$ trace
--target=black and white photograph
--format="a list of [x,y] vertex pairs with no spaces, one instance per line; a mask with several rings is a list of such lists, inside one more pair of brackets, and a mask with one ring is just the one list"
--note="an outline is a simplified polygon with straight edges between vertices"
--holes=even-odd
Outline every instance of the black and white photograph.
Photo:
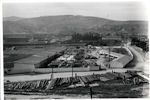
[[17,2],[13,3],[6,2],[2,3],[2,7],[3,47],[3,63],[1,73],[3,73],[3,87],[4,100],[18,100],[27,99],[31,100],[56,99],[86,99],[131,98],[149,98],[149,84],[150,80],[149,75],[149,45],[148,10],[145,2],[135,1],[125,1],[121,2],[117,1],[112,1],[106,2],[102,1],[100,2]]

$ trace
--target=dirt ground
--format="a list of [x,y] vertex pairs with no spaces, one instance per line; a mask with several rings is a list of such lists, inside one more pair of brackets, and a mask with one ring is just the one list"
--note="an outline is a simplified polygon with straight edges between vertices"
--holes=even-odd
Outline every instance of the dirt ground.
[[[113,81],[114,84],[113,85],[111,80],[110,82],[105,83],[101,83],[99,84],[101,85],[92,87],[92,98],[145,98],[149,97],[149,88],[147,83],[138,85],[125,85],[120,83],[122,82],[117,81]],[[29,96],[28,92],[21,92],[17,93],[13,92],[13,94],[5,94],[5,99],[7,99],[14,98],[19,100],[20,99],[47,99],[54,98],[52,99],[60,98],[58,99],[73,98],[84,98],[89,99],[91,98],[91,94],[90,89],[89,87],[77,87],[75,88],[58,88],[53,90],[49,90],[45,92],[40,91],[42,92],[41,93],[39,92],[30,93],[30,95]]]
[[[92,97],[95,98],[144,98],[149,97],[149,84],[143,84],[131,86],[132,85],[124,85],[119,82],[116,83],[118,84],[110,84],[111,82],[109,83],[101,84],[98,86],[92,87],[92,92],[93,90]],[[51,98],[56,99],[75,98],[91,98],[90,94],[90,90],[89,87],[75,87],[77,88],[73,88],[57,89],[48,91],[45,93],[33,93],[29,95],[30,94],[24,93],[20,93],[6,94],[4,96],[6,100],[12,100],[12,98],[20,100],[21,99],[49,99]],[[39,75],[25,75],[7,76],[4,78],[5,80],[16,81],[22,81],[31,79],[33,80],[38,79],[49,78],[50,74],[43,74]],[[67,77],[65,76],[73,75],[70,73],[64,73],[58,74],[60,73],[56,73],[53,75],[58,77],[61,76]],[[136,55],[138,55],[135,51],[135,54],[134,54],[136,58],[132,64],[136,62],[137,63],[139,57]],[[41,49],[35,51],[32,49],[34,51],[30,51],[29,47],[28,50],[31,52],[29,53],[35,52],[33,53],[41,51]],[[19,52],[23,53],[27,51],[16,51],[16,53]],[[113,69],[114,71],[117,70],[117,71],[119,70],[123,71],[123,69]],[[139,64],[136,64],[134,66],[136,69],[137,65],[139,66]],[[80,74],[84,74],[86,73],[81,72],[82,73],[78,73],[80,76]],[[99,72],[94,72],[95,73],[102,73],[103,71]],[[94,73],[92,72],[88,73],[85,74],[89,74]],[[47,50],[51,48],[49,48],[44,49]],[[112,71],[112,69],[111,69],[107,71]],[[29,77],[31,78],[26,78]],[[140,58],[142,58],[141,56]],[[132,67],[131,69],[133,69]]]

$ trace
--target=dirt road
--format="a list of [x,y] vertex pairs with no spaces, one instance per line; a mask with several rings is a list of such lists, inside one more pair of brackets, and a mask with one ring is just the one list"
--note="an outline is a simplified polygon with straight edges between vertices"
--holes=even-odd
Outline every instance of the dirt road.
[[[134,66],[132,66],[133,69],[137,69],[145,72],[145,73],[149,73],[148,62],[148,58],[146,59],[137,51],[131,46],[128,46],[128,47],[131,51],[133,54],[134,58],[132,62],[133,64],[134,62]],[[144,61],[144,59],[145,59],[145,60]]]
[[[12,82],[19,81],[24,81],[37,80],[46,79],[50,79],[51,75],[51,73],[46,73],[48,74],[43,74],[29,75],[22,75],[24,74],[20,75],[6,76],[5,75],[4,80],[8,80]],[[103,74],[109,72],[115,71],[116,72],[124,72],[128,70],[135,70],[131,68],[127,68],[125,69],[119,68],[121,69],[110,69],[101,71],[97,71],[83,72],[73,72],[73,76],[75,76],[75,74],[79,76],[90,75],[94,73],[95,74]],[[63,73],[55,73],[53,74],[53,78],[68,77],[72,77],[72,72],[65,72]]]

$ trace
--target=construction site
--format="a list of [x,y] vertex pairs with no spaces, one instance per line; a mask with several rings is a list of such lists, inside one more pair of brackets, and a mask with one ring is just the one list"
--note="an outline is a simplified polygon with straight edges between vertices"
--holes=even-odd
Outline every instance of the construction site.
[[104,0],[101,2],[47,2],[17,2],[13,3],[5,2],[2,4],[3,12],[2,20],[3,25],[2,30],[3,37],[2,46],[3,52],[2,67],[3,85],[4,95],[4,100],[19,100],[54,99],[90,99],[113,98],[149,98],[149,85],[150,81],[149,72],[149,55],[148,18],[147,14],[148,12],[147,2],[131,2],[123,2],[117,1],[113,2],[103,2]]
[[[5,74],[25,73],[29,73],[34,72],[41,73],[60,72],[68,72],[75,71],[73,72],[84,71],[96,71],[105,70],[111,68],[123,68],[127,64],[133,59],[133,55],[132,54],[128,48],[119,46],[115,46],[110,48],[106,46],[102,47],[98,47],[89,45],[88,46],[80,47],[75,47],[61,48],[61,47],[54,52],[50,51],[45,52],[47,51],[37,53],[27,57],[19,59],[14,61],[12,67],[5,68]],[[6,65],[9,66],[7,63],[6,61]]]
[[[120,73],[116,72],[108,72],[104,74],[96,74],[80,76],[77,75],[74,77],[57,78],[51,79],[38,80],[30,81],[10,82],[5,83],[4,87],[5,91],[5,94],[12,94],[31,95],[56,95],[64,95],[72,98],[72,95],[84,95],[88,96],[85,98],[101,98],[99,97],[110,98],[123,97],[127,98],[132,97],[132,98],[139,97],[144,97],[148,95],[148,91],[143,89],[146,89],[141,87],[148,85],[148,79],[142,77],[142,75],[143,73],[140,74],[135,71],[127,71],[125,72]],[[140,88],[139,89],[139,90],[136,89]]]
[[[86,98],[110,97],[141,97],[148,96],[148,92],[141,88],[148,86],[149,82],[149,76],[140,70],[128,69],[126,67],[129,63],[133,61],[134,57],[133,53],[131,51],[128,47],[124,46],[95,46],[90,45],[86,46],[78,46],[62,47],[51,49],[51,51],[37,53],[17,60],[13,62],[13,67],[9,68],[5,71],[7,71],[4,84],[5,94],[12,95],[10,94],[17,95],[42,95],[40,96],[47,95],[61,95],[73,98],[72,95],[83,95],[80,97],[86,96]],[[111,92],[107,93],[110,88]],[[9,76],[11,75],[17,75],[15,76]],[[123,87],[127,87],[124,90]],[[115,92],[115,96],[114,95]]]

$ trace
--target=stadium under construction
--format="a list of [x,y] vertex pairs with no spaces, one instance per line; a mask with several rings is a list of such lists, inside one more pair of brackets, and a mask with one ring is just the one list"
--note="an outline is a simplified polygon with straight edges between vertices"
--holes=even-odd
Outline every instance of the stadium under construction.
[[52,52],[49,51],[45,52],[40,52],[24,58],[13,61],[13,67],[9,67],[5,68],[5,72],[6,74],[25,73],[36,72],[41,73],[60,72],[68,72],[75,71],[73,72],[86,71],[91,71],[106,70],[110,68],[122,68],[127,64],[133,59],[133,55],[132,54],[128,48],[124,46],[125,47],[117,46],[111,47],[111,48],[106,46],[100,47],[99,47],[88,45],[89,46],[79,47],[74,47],[64,48],[60,48]]

